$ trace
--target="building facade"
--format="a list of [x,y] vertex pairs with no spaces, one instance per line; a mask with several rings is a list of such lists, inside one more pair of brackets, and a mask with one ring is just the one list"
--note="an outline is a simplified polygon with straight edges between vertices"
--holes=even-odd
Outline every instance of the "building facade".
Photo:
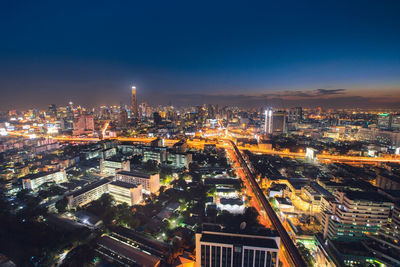
[[369,235],[376,235],[382,226],[386,224],[393,204],[390,200],[374,192],[347,191],[343,192],[337,191],[334,198],[329,201],[323,201],[321,208],[322,210],[321,218],[323,227],[323,234],[324,238],[335,239],[353,240],[362,239]]
[[24,189],[36,190],[42,185],[45,183],[60,183],[65,182],[67,181],[66,174],[65,170],[61,170],[59,171],[40,173],[25,176],[22,180],[22,184]]
[[149,194],[158,192],[158,191],[160,187],[160,178],[158,173],[156,174],[151,175],[143,173],[137,172],[124,171],[120,171],[116,173],[116,175],[115,180],[136,185],[142,185],[143,187],[143,192]]
[[108,193],[108,185],[111,181],[105,178],[101,180],[88,185],[79,190],[74,192],[67,196],[68,204],[70,208],[79,207],[83,206],[91,202],[100,198],[104,193]]
[[136,205],[142,201],[142,185],[136,185],[120,181],[114,181],[109,184],[108,183],[108,188],[110,195],[114,198],[116,202],[121,203],[126,203],[130,206]]
[[121,170],[130,171],[130,161],[128,160],[106,159],[100,159],[100,173],[103,175],[110,176],[114,176],[118,170]]
[[280,237],[275,235],[242,233],[233,233],[212,229],[207,229],[203,225],[203,229],[201,233],[196,233],[196,266],[201,267],[212,267],[216,266],[227,267],[237,267],[241,266],[246,267],[277,267],[279,263],[279,253]]

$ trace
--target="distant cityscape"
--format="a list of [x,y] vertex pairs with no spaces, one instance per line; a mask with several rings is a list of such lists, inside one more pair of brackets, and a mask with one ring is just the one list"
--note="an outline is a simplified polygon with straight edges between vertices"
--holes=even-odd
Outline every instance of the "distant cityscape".
[[332,110],[321,107],[313,109],[299,107],[282,109],[267,106],[251,109],[206,104],[192,107],[150,106],[143,102],[139,104],[140,88],[131,87],[130,105],[104,106],[89,109],[71,102],[63,106],[49,105],[48,109],[10,110],[1,113],[0,127],[1,245],[2,261],[10,266],[197,266],[400,266],[400,112],[395,110]]

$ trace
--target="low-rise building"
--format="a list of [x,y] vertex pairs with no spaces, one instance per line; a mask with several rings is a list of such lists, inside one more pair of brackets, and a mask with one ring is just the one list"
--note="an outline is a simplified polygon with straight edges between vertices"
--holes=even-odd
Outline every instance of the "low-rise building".
[[142,199],[142,186],[141,184],[137,185],[120,181],[117,180],[112,182],[108,185],[108,189],[110,194],[115,200],[116,201],[120,203],[126,203],[130,206],[132,206],[138,204]]
[[111,181],[105,178],[101,180],[90,184],[77,191],[73,192],[69,195],[67,196],[68,202],[69,207],[72,208],[85,205],[91,202],[92,201],[99,199],[104,193],[108,193],[108,185]]
[[150,175],[150,174],[143,173],[134,171],[127,171],[123,170],[116,173],[116,175],[115,180],[124,182],[136,185],[142,185],[143,187],[143,192],[149,194],[158,192],[158,191],[160,187],[160,178],[158,173]]
[[115,175],[118,170],[121,170],[130,171],[130,162],[131,161],[117,158],[112,158],[110,159],[100,159],[100,172],[102,175],[113,176]]
[[67,181],[66,174],[65,170],[60,170],[62,171],[44,172],[38,173],[25,176],[22,179],[22,184],[24,189],[36,190],[42,185],[45,183],[62,183]]
[[189,168],[189,165],[192,161],[192,154],[188,153],[168,153],[168,159],[167,163],[171,165],[172,167],[177,168]]

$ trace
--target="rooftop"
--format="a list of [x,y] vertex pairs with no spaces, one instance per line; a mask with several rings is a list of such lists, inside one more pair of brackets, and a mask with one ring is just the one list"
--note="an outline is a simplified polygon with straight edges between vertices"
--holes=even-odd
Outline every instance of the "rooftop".
[[137,185],[121,181],[117,180],[118,181],[114,181],[109,184],[113,185],[126,188],[136,188],[137,186]]
[[72,196],[75,197],[85,193],[110,182],[108,179],[104,178],[102,180],[95,182],[92,183],[77,191],[71,193]]
[[125,171],[123,170],[116,173],[118,174],[130,176],[136,177],[149,179],[150,177],[150,175],[148,174],[135,171]]
[[394,202],[382,195],[377,192],[365,191],[352,191],[348,190],[350,191],[345,191],[346,197],[352,200],[360,200],[377,202],[381,203],[386,202]]
[[24,179],[31,179],[31,180],[40,178],[41,177],[42,177],[53,174],[61,171],[53,171],[49,172],[41,172],[33,174],[29,174],[21,178]]
[[258,247],[269,248],[277,249],[278,247],[275,240],[274,239],[262,238],[257,238],[249,236],[236,236],[219,234],[205,233],[201,237],[200,241],[202,242],[206,242],[226,244],[242,245]]

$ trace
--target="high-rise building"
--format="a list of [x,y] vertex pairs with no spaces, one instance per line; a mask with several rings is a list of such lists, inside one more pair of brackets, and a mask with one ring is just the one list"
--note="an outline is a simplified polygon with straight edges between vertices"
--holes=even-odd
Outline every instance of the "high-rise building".
[[125,128],[126,126],[127,128],[128,120],[128,114],[126,110],[125,109],[121,109],[118,117],[118,121],[119,127]]
[[394,114],[392,118],[392,122],[391,126],[392,130],[396,131],[400,131],[400,114]]
[[271,109],[270,107],[266,109],[264,113],[264,133],[267,134],[271,134],[273,130],[272,125],[273,127],[273,114],[272,107]]
[[286,113],[285,111],[275,111],[277,112],[273,112],[272,127],[272,131],[278,133],[285,133],[286,131],[287,118]]
[[136,87],[134,86],[133,85],[131,91],[132,95],[131,112],[131,117],[136,118],[137,118],[138,109],[137,102]]
[[356,240],[364,238],[368,235],[376,235],[381,227],[387,223],[390,212],[393,205],[393,202],[383,196],[376,193],[356,191],[349,191],[341,192],[339,191],[335,193],[335,198],[329,199],[323,199],[321,204],[322,216],[323,234],[324,238],[335,239]]
[[296,108],[291,108],[289,112],[289,116],[288,121],[294,123],[298,123],[302,121],[303,117],[303,112],[302,107],[294,107]]
[[55,118],[57,115],[57,109],[55,104],[51,104],[50,106],[49,104],[48,113],[50,116]]
[[392,118],[393,118],[392,114],[386,113],[382,113],[378,115],[378,123],[377,123],[379,128],[381,129],[385,129],[387,130],[392,128]]
[[260,266],[277,267],[279,263],[279,257],[280,237],[276,234],[265,229],[256,231],[244,230],[239,232],[235,231],[222,230],[218,225],[203,225],[202,233],[196,233],[196,266],[223,266],[221,267]]
[[81,115],[79,116],[74,118],[73,123],[73,135],[87,134],[93,132],[95,127],[94,123],[94,119],[92,115]]

